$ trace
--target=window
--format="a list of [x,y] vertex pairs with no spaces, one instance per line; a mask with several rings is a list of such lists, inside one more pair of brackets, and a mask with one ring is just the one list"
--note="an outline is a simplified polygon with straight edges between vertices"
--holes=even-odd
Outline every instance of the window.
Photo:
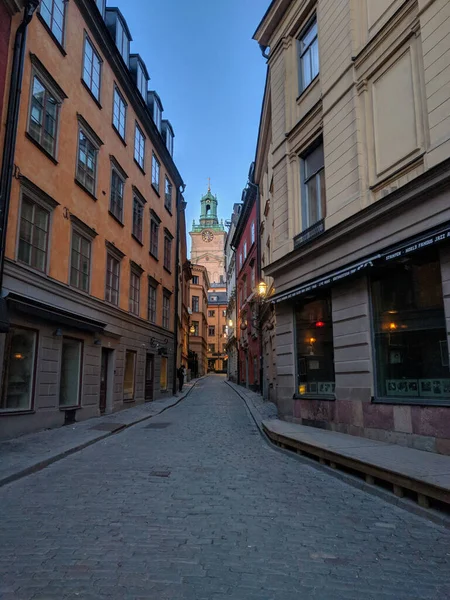
[[60,380],[60,390],[59,403],[61,407],[73,407],[78,406],[80,402],[81,382],[82,346],[82,341],[69,338],[63,338],[62,345]]
[[83,75],[82,79],[98,102],[100,98],[101,64],[101,60],[94,47],[87,36],[85,37],[84,46]]
[[225,335],[227,332],[227,327],[228,326],[224,325],[222,327],[222,333]]
[[79,130],[78,147],[78,156],[76,174],[76,178],[83,187],[95,196],[96,186],[97,161],[98,155],[98,148],[86,134],[84,130],[80,128]]
[[121,175],[117,169],[113,166],[111,170],[111,181],[110,204],[110,212],[116,219],[122,223],[123,219],[123,211],[124,189],[125,184],[123,179]]
[[254,263],[251,267],[251,293],[256,287],[256,280],[255,276],[256,270]]
[[218,298],[216,295],[212,295],[210,298],[211,302],[216,302]]
[[134,398],[135,378],[136,356],[136,352],[128,350],[126,350],[125,355],[124,381],[123,386],[123,401],[132,401]]
[[138,165],[144,170],[145,156],[145,137],[137,123],[136,122],[135,129],[135,133],[134,154],[134,158]]
[[376,376],[376,394],[382,399],[411,403],[438,402],[450,399],[450,386],[449,357],[441,278],[440,265],[437,255],[430,254],[417,258],[411,258],[405,264],[389,265],[379,275],[373,278],[371,287],[372,297]]
[[137,67],[137,86],[139,91],[144,99],[145,101],[147,98],[147,81],[143,68],[138,62]]
[[245,239],[243,249],[244,257],[243,255],[244,261],[245,261],[247,257],[247,242]]
[[172,239],[166,234],[165,233],[164,240],[164,267],[167,271],[171,271],[171,264],[172,260],[171,255]]
[[149,280],[148,293],[148,320],[152,323],[156,323],[156,319],[157,297],[157,286]]
[[243,295],[242,293],[243,301],[245,301],[246,300],[249,294],[248,295],[247,280],[247,275],[244,275],[242,279],[242,289]]
[[59,115],[59,105],[58,101],[37,76],[34,76],[33,81],[30,112],[28,128],[28,132],[34,140],[48,152],[51,156],[55,157],[56,153],[56,140]]
[[106,0],[96,0],[96,4],[102,16],[103,18],[105,13],[105,8]]
[[59,43],[63,45],[64,33],[65,7],[65,0],[42,0],[40,7],[40,14],[43,19]]
[[251,227],[251,243],[252,245],[255,241],[255,224],[256,223],[252,222]]
[[199,335],[199,322],[197,321],[192,321],[191,325],[194,327],[194,333],[190,334],[192,335],[197,336]]
[[153,108],[153,119],[158,131],[162,131],[161,130],[162,110],[160,105],[156,98],[154,99]]
[[162,391],[166,391],[168,387],[168,358],[164,356],[161,356],[160,382],[160,390]]
[[135,196],[133,199],[133,219],[132,230],[134,237],[142,243],[143,235],[143,216],[144,208],[142,202]]
[[73,229],[72,234],[71,266],[70,281],[70,285],[86,292],[89,292],[90,274],[91,242]]
[[215,310],[209,310],[208,313],[208,317],[215,317]]
[[150,253],[154,258],[158,259],[158,248],[159,226],[159,222],[152,216],[150,227]]
[[222,311],[222,316],[225,317],[227,316],[227,311],[226,309]]
[[195,312],[199,312],[199,296],[192,296],[192,311]]
[[127,106],[125,101],[123,97],[116,86],[114,90],[113,113],[113,125],[116,130],[119,134],[122,139],[125,139],[126,123],[126,114]]
[[134,314],[139,316],[140,312],[140,276],[135,271],[131,270],[130,275],[130,281],[129,304],[129,311]]
[[45,271],[47,265],[48,243],[49,221],[50,216],[49,212],[26,196],[22,197],[21,209],[18,254],[18,260],[32,267],[41,271]]
[[215,326],[209,326],[208,329],[208,336],[212,337],[215,336]]
[[197,285],[199,285],[199,276],[193,276],[192,279],[192,284]]
[[117,17],[116,24],[116,44],[123,59],[128,67],[129,63],[129,40],[126,32],[121,20]]
[[165,207],[170,213],[172,209],[172,185],[168,178],[166,176],[165,181]]
[[6,336],[4,353],[5,361],[0,409],[2,411],[22,411],[31,410],[32,406],[35,370],[35,361],[37,341],[37,332],[32,330],[12,327]]
[[240,268],[242,268],[243,262],[243,255],[241,250],[240,257]]
[[326,197],[325,186],[324,163],[323,144],[321,144],[302,159],[303,183],[302,188],[303,192],[302,213],[302,229],[305,230],[326,217]]
[[170,328],[170,296],[168,293],[164,292],[163,297],[163,307],[162,324],[163,328],[168,329]]
[[215,345],[213,342],[212,344],[208,344],[208,352],[211,353],[215,353]]
[[120,272],[120,261],[110,254],[107,254],[107,266],[106,281],[105,300],[117,306],[119,302],[119,294]]
[[315,18],[314,20],[299,40],[299,50],[300,54],[299,58],[300,62],[300,91],[302,91],[308,87],[313,80],[319,73],[319,56],[317,30],[317,22]]
[[323,298],[299,305],[295,309],[296,325],[297,353],[297,367],[298,395],[317,397],[334,394],[335,390],[334,355],[332,316],[331,307],[331,295],[329,294]]
[[166,136],[166,146],[171,156],[173,156],[174,137],[171,131],[167,127]]
[[160,163],[155,154],[153,152],[152,155],[152,184],[156,189],[159,194],[159,189],[160,169]]

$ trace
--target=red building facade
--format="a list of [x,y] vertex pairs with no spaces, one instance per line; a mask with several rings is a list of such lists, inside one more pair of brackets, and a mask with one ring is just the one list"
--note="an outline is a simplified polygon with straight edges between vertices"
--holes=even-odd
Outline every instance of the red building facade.
[[244,192],[244,201],[232,243],[236,253],[236,289],[237,319],[236,328],[238,340],[238,380],[240,384],[255,390],[260,388],[260,360],[259,311],[259,299],[257,288],[260,277],[258,235],[257,193],[254,184],[250,183]]

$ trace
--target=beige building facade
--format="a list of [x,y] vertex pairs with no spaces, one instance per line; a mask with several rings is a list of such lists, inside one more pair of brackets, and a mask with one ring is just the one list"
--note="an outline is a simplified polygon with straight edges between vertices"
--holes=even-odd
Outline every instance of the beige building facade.
[[[450,321],[450,171],[450,48],[449,3],[445,0],[273,0],[254,36],[268,57],[268,84],[265,105],[271,120],[265,145],[270,148],[257,170],[262,199],[270,193],[271,234],[270,251],[263,266],[265,276],[273,278],[276,319],[276,400],[281,413],[287,418],[306,424],[450,454],[450,382],[448,340]],[[274,172],[267,189],[263,182],[266,166]]]

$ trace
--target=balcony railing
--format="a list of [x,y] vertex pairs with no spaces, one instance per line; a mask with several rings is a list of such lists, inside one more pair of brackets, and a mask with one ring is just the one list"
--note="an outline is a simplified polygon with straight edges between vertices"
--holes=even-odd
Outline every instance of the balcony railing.
[[325,232],[324,224],[324,220],[322,219],[311,226],[307,229],[301,232],[301,233],[294,237],[294,249],[297,249],[308,243],[320,235]]

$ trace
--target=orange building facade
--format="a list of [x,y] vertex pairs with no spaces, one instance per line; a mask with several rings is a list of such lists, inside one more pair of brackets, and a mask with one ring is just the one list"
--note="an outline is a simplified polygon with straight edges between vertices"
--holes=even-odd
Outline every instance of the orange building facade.
[[[123,16],[117,9],[106,9],[102,0],[71,0],[65,3],[45,0],[29,26],[8,224],[3,291],[7,298],[11,327],[10,333],[2,335],[3,391],[0,406],[0,437],[4,437],[84,419],[171,394],[177,350],[174,346],[176,273],[178,260],[175,247],[182,198],[179,189],[183,182],[173,160],[173,131],[169,122],[162,119],[162,105],[157,93],[148,91],[148,73],[139,55],[130,53],[131,36]],[[12,29],[19,25],[20,14],[13,18]]]
[[227,309],[228,305],[226,285],[213,284],[208,293],[208,313],[207,317],[208,325],[208,335],[207,339],[208,347],[208,371],[212,372],[227,373],[227,364],[228,360],[227,349]]
[[205,375],[208,369],[207,352],[208,318],[207,320],[208,298],[208,290],[210,285],[208,273],[206,267],[196,264],[192,264],[192,277],[189,288],[190,298],[189,354],[189,369],[192,377]]

